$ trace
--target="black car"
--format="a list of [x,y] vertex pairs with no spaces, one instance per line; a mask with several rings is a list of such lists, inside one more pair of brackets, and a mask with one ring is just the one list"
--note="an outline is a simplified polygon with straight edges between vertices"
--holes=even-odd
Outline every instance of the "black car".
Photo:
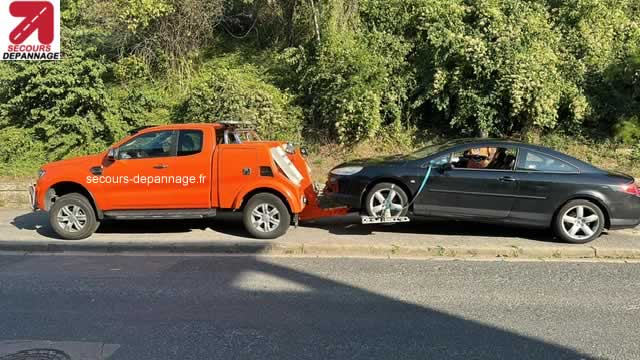
[[412,215],[484,222],[514,224],[533,227],[553,228],[557,235],[570,243],[585,243],[595,239],[606,229],[632,228],[640,224],[640,192],[632,177],[603,170],[582,161],[548,148],[507,140],[485,139],[465,139],[426,147],[408,155],[350,161],[332,169],[324,193],[336,202],[375,217],[398,217]]

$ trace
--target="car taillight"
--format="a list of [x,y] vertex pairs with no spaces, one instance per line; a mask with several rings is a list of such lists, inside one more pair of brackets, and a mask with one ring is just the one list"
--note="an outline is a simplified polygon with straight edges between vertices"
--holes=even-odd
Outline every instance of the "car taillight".
[[627,192],[625,193],[631,194],[636,196],[640,196],[640,190],[636,184],[635,183],[631,183],[629,184],[621,185],[620,187],[622,191]]

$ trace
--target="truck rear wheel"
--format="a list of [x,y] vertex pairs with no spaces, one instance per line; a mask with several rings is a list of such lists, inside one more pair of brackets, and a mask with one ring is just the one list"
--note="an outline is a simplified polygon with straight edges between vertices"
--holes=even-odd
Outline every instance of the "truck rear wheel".
[[243,220],[246,230],[253,236],[260,239],[274,239],[284,234],[289,227],[291,221],[291,217],[287,208],[281,199],[274,195],[269,193],[260,193],[251,197],[244,208],[243,216]]
[[86,238],[93,234],[99,225],[94,209],[87,199],[82,195],[78,193],[71,193],[59,197],[54,203],[49,212],[49,216],[50,224],[55,232],[64,239],[71,240],[78,240]]

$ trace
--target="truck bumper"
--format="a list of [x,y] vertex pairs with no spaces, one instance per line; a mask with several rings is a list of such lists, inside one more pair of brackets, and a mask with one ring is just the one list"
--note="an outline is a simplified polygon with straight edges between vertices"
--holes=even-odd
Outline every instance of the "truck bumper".
[[31,184],[33,185],[30,185],[28,191],[29,189],[30,206],[31,204],[32,211],[36,211],[38,210],[37,201],[37,193],[35,185]]

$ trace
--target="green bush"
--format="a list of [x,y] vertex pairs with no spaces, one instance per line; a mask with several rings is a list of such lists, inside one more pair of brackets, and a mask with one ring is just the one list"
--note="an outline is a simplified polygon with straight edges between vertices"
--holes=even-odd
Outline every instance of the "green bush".
[[615,139],[625,144],[632,145],[636,145],[640,143],[640,116],[631,116],[633,117],[625,118],[621,119],[614,127],[614,133]]
[[238,66],[239,59],[233,56],[207,64],[193,81],[185,100],[177,107],[174,113],[175,122],[249,121],[256,125],[259,133],[266,139],[278,139],[301,142],[301,135],[302,113],[299,107],[293,105],[293,97],[286,92],[279,89],[262,79],[257,68],[249,65]]
[[383,124],[392,124],[401,122],[403,107],[406,102],[406,80],[401,69],[406,65],[404,58],[408,50],[405,43],[384,33],[372,32],[364,32],[355,35],[346,33],[332,35],[322,43],[315,57],[304,54],[289,54],[289,60],[293,62],[299,73],[299,90],[303,93],[308,117],[307,127],[313,130],[318,130],[322,134],[337,138],[340,143],[349,143],[365,140],[376,134]]

